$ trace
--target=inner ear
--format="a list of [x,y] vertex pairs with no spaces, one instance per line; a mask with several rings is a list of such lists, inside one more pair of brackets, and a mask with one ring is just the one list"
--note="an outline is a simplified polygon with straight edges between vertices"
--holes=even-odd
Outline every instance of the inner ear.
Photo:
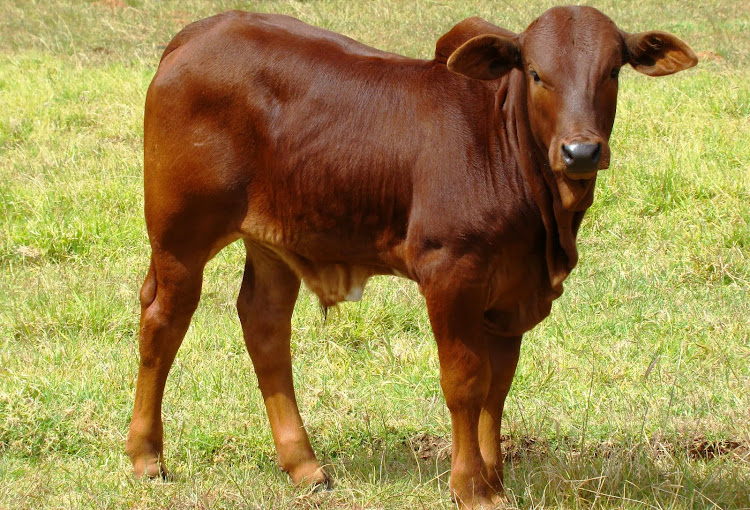
[[450,71],[472,78],[483,80],[493,80],[499,78],[507,73],[512,69],[521,66],[521,56],[519,43],[516,38],[511,38],[490,34],[484,34],[471,39],[456,49],[448,58],[447,66]]
[[656,31],[651,31],[634,34],[625,34],[625,40],[628,50],[629,62],[637,71],[650,76],[660,76],[672,74],[694,66],[698,60],[692,49],[683,41],[677,37],[666,32]]

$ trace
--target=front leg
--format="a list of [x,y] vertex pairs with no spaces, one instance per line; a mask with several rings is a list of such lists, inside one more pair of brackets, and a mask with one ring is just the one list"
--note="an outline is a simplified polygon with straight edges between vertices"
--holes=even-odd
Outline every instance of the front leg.
[[488,481],[497,494],[495,501],[499,502],[503,500],[503,457],[501,447],[501,420],[505,401],[515,373],[520,354],[521,336],[513,337],[488,336],[487,345],[492,376],[489,390],[480,415],[479,426],[479,440],[482,457],[486,466]]
[[440,366],[440,382],[451,417],[452,431],[452,456],[450,485],[453,496],[463,509],[494,508],[495,490],[486,478],[487,471],[480,451],[479,432],[480,413],[487,398],[491,382],[491,369],[486,338],[483,331],[482,308],[485,298],[482,286],[465,286],[444,274],[438,284],[423,287],[431,323],[437,344]]

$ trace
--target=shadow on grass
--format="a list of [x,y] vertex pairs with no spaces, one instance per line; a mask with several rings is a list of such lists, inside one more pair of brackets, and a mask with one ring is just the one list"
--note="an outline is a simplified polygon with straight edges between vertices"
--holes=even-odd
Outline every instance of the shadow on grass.
[[[593,508],[750,508],[750,442],[725,439],[712,441],[705,438],[654,438],[646,442],[628,444],[611,441],[591,442],[581,448],[577,441],[565,437],[554,442],[532,437],[510,438],[505,435],[503,445],[505,456],[505,483],[512,505],[520,508],[539,507]],[[327,455],[335,489],[337,479],[352,483],[404,486],[427,486],[444,491],[447,499],[450,468],[450,437],[422,434],[402,440],[388,443],[377,441],[359,451]]]

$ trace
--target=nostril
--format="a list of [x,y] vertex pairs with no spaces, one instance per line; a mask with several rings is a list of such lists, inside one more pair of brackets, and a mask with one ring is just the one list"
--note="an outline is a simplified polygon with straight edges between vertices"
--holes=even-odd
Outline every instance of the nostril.
[[603,144],[600,143],[596,144],[596,148],[591,158],[594,163],[598,163],[599,160],[601,156],[602,150],[602,145]]
[[570,145],[563,144],[561,148],[562,156],[564,161],[566,165],[570,165],[575,161],[575,157]]

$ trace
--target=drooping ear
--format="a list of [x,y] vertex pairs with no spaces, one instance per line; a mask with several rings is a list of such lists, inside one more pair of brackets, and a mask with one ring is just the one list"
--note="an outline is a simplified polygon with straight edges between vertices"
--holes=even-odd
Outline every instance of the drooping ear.
[[696,65],[698,61],[696,54],[684,41],[669,33],[658,31],[651,31],[632,34],[624,34],[631,66],[641,73],[651,76],[662,76],[672,74],[687,69]]
[[516,38],[512,38],[490,34],[485,34],[473,38],[469,40],[455,50],[448,59],[447,66],[450,71],[472,78],[483,80],[493,80],[499,78],[514,68],[521,66],[521,56],[519,43]]

